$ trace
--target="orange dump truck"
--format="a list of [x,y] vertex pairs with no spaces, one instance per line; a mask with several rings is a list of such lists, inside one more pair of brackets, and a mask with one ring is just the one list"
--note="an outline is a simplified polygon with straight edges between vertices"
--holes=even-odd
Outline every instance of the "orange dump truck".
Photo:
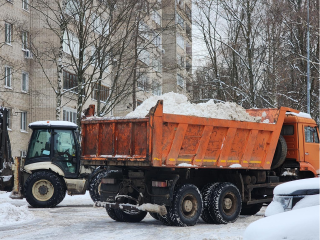
[[319,172],[319,132],[315,121],[302,115],[298,111],[284,107],[277,109],[251,109],[246,112],[253,116],[263,116],[261,122],[248,122],[169,114],[163,114],[163,101],[158,101],[157,105],[151,109],[147,117],[139,119],[90,119],[82,121],[82,153],[81,160],[83,165],[108,166],[106,171],[102,171],[91,184],[99,188],[100,200],[96,205],[105,207],[110,217],[117,221],[139,222],[149,213],[155,218],[167,225],[184,226],[193,226],[200,218],[209,223],[223,223],[234,222],[240,214],[254,214],[261,210],[262,204],[272,201],[272,189],[281,182],[299,178],[315,177]]

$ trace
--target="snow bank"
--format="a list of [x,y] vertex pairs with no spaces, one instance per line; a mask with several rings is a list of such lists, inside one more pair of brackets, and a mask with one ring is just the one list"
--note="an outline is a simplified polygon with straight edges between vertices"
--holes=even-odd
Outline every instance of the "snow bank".
[[320,187],[320,179],[318,178],[308,178],[310,179],[305,179],[292,181],[279,185],[273,190],[274,195],[285,194],[290,194],[295,191],[299,190],[308,189],[319,189]]
[[228,102],[224,103],[214,103],[213,99],[205,103],[193,104],[189,102],[186,96],[176,93],[170,92],[159,96],[153,96],[144,101],[141,105],[136,108],[136,110],[128,114],[125,118],[141,118],[146,116],[149,112],[151,108],[155,106],[158,100],[164,100],[164,107],[163,112],[165,113],[183,115],[204,117],[211,118],[217,118],[222,119],[243,121],[254,122],[260,122],[262,118],[250,116],[245,109],[235,103]]
[[27,205],[19,207],[15,206],[10,203],[1,203],[0,206],[0,226],[15,224],[19,222],[23,222],[33,220],[34,218],[34,214],[29,211]]
[[279,240],[283,239],[290,240],[319,240],[319,205],[317,206],[309,207],[292,211],[285,212],[261,219],[250,224],[247,228],[244,234],[244,240]]

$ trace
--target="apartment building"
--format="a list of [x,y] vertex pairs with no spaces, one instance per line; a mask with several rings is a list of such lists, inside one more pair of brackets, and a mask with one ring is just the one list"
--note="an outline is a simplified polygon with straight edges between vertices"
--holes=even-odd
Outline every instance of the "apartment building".
[[[56,61],[47,52],[52,51],[57,51],[60,42],[56,34],[47,25],[45,19],[29,5],[29,0],[15,1],[7,0],[0,8],[0,73],[3,80],[0,86],[0,105],[10,109],[9,122],[9,132],[14,156],[25,155],[30,134],[28,123],[41,120],[56,119],[58,80],[59,73]],[[141,1],[138,10],[142,14],[138,24],[136,41],[132,41],[124,52],[127,57],[127,63],[123,63],[129,70],[123,73],[123,78],[132,78],[134,92],[129,94],[116,104],[115,108],[106,115],[111,116],[123,116],[133,110],[134,104],[137,106],[150,96],[172,91],[185,94],[189,91],[187,87],[191,77],[191,1],[178,2],[162,0]],[[97,50],[97,46],[89,46],[85,52],[84,60],[91,63],[86,67],[87,79],[91,72],[96,72],[88,84],[84,84],[87,98],[83,110],[90,104],[97,104],[98,94],[102,106],[112,94],[114,86],[126,81],[120,79],[118,84],[114,84],[116,76],[119,59],[117,55],[111,56],[107,53],[105,59],[107,65],[101,74],[96,70],[99,65],[94,61],[95,55],[99,55],[101,50]],[[60,74],[62,80],[61,115],[60,119],[76,123],[77,117],[77,84],[78,78],[75,68],[67,64],[70,58],[79,56],[80,52],[79,47],[81,41],[71,31],[64,34],[63,39],[69,39],[63,42],[63,62],[65,66]],[[107,19],[110,12],[106,11],[92,20],[93,35],[105,35],[105,27],[101,27],[103,18]],[[79,16],[72,14],[73,5],[67,6],[65,12],[79,22]],[[138,61],[133,63],[129,62],[137,56]],[[124,32],[124,27],[120,26],[120,32]],[[41,52],[43,61],[35,61],[41,57]],[[113,36],[115,42],[119,34]],[[87,15],[84,21],[89,21]],[[101,84],[98,87],[98,78]],[[106,1],[96,0],[100,2]]]

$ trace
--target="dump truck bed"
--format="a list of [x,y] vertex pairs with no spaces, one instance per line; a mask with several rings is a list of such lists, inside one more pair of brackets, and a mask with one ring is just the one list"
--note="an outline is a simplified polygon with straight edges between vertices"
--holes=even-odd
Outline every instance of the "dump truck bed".
[[269,123],[248,122],[191,116],[168,114],[163,114],[163,101],[158,101],[157,105],[151,109],[148,117],[139,119],[90,119],[82,121],[82,164],[87,165],[109,165],[132,166],[161,167],[214,168],[236,168],[259,169],[270,169],[286,112],[299,112],[293,109],[282,107],[278,109],[251,109],[246,111],[253,116],[263,116],[262,121],[268,119]]

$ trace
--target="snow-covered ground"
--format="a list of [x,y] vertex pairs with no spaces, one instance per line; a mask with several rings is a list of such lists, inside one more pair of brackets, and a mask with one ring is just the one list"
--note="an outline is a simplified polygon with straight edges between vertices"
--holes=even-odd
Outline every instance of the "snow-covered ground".
[[[71,240],[76,239],[118,239],[132,240],[135,239],[169,239],[176,240],[181,239],[226,240],[238,240],[243,239],[244,231],[249,224],[264,217],[264,207],[260,212],[254,216],[241,216],[234,224],[220,225],[205,224],[201,219],[196,226],[181,228],[164,226],[158,221],[154,219],[149,215],[140,223],[126,223],[116,222],[111,219],[103,208],[95,208],[88,193],[83,196],[66,196],[63,202],[55,208],[45,209],[28,208],[28,204],[25,200],[13,200],[9,198],[10,193],[0,192],[0,239],[13,239],[17,240],[22,239],[47,240],[54,239],[67,239]],[[9,221],[1,217],[7,214],[12,216]]]

